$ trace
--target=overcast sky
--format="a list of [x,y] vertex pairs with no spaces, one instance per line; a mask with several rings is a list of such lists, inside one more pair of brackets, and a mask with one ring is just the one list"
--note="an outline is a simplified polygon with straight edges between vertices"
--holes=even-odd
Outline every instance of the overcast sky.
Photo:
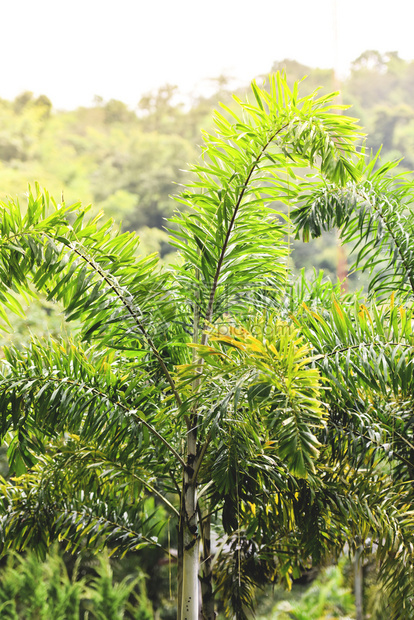
[[345,76],[351,62],[365,50],[398,51],[401,57],[409,60],[414,59],[414,39],[413,32],[414,4],[412,0],[250,0],[0,0],[0,97],[12,98],[24,90],[30,90],[37,94],[47,94],[56,108],[71,108],[92,103],[94,95],[122,100],[134,108],[143,93],[167,83],[178,85],[184,93],[200,90],[207,79],[224,73],[244,82],[269,71],[274,61],[290,58],[311,66],[328,67],[336,66],[338,72]]

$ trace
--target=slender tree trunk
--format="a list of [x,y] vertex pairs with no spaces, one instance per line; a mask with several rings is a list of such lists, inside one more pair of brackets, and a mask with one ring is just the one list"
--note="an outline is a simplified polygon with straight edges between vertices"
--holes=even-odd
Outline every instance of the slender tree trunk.
[[211,517],[209,515],[203,519],[203,558],[201,583],[202,593],[202,620],[214,620],[215,618],[214,599],[212,581],[212,567],[211,544]]
[[182,588],[181,611],[181,620],[199,620],[199,586],[198,582],[199,562],[199,541],[197,511],[197,501],[196,482],[193,478],[196,455],[197,431],[194,425],[191,425],[188,435],[187,446],[187,461],[184,473],[184,497],[183,506],[185,514],[183,520],[183,573]]
[[361,548],[356,551],[354,561],[354,587],[356,607],[356,620],[363,620],[363,580],[362,557],[362,550]]
[[181,498],[180,511],[180,516],[178,524],[178,538],[177,561],[177,620],[181,620],[181,603],[182,599],[183,577],[183,556],[184,542],[183,544],[184,537],[183,533],[184,525],[184,517],[183,502],[183,498]]

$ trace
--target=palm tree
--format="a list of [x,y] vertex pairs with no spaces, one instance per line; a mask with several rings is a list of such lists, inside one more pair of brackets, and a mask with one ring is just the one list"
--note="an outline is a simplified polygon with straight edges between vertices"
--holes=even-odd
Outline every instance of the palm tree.
[[[361,134],[352,119],[335,112],[334,95],[299,97],[297,84],[291,92],[281,75],[271,76],[266,89],[252,84],[254,102],[235,99],[234,106],[215,116],[217,134],[204,136],[203,161],[193,168],[193,181],[178,199],[185,206],[171,221],[171,235],[180,257],[173,269],[161,269],[155,256],[139,257],[137,236],[115,230],[112,223],[86,219],[87,208],[55,204],[46,193],[30,193],[25,214],[13,200],[1,206],[0,269],[0,299],[9,310],[21,312],[18,299],[42,295],[61,304],[67,320],[79,323],[82,328],[71,340],[35,341],[26,349],[5,349],[0,378],[1,435],[8,446],[10,465],[19,477],[2,484],[1,548],[35,546],[43,555],[55,539],[75,550],[84,545],[123,553],[158,543],[162,524],[147,513],[148,497],[154,497],[178,524],[178,619],[198,620],[201,579],[203,619],[213,619],[211,528],[218,530],[221,543],[215,559],[215,579],[228,613],[244,619],[252,606],[255,587],[277,577],[288,585],[303,569],[350,544],[358,545],[373,531],[386,554],[401,530],[401,505],[397,488],[382,483],[386,477],[366,438],[351,456],[331,431],[335,413],[343,414],[351,396],[337,379],[338,407],[328,409],[325,376],[334,381],[329,365],[336,353],[314,357],[315,336],[311,312],[296,326],[285,307],[299,308],[301,297],[290,285],[288,269],[287,219],[280,204],[299,204],[304,232],[309,229],[302,205],[312,212],[314,186],[300,180],[304,170],[311,170],[335,196],[349,186],[357,187],[362,177],[361,158],[355,147]],[[368,404],[372,391],[360,397]],[[334,329],[342,334],[340,320]],[[320,296],[329,297],[324,286]]]

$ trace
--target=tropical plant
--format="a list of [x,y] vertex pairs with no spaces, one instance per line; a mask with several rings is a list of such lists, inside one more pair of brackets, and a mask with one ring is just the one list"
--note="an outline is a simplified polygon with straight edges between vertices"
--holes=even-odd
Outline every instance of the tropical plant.
[[[100,554],[91,567],[80,554],[70,574],[58,548],[55,544],[51,549],[45,561],[41,561],[32,550],[20,556],[15,552],[9,552],[1,569],[0,596],[0,607],[2,618],[9,620],[23,618],[28,620],[35,619],[78,620],[82,618],[113,620],[126,617],[142,620],[150,620],[154,617],[143,586],[143,575],[137,575],[133,578],[126,576],[120,584],[115,581],[107,554]],[[134,598],[136,603],[127,617],[124,612],[132,606],[129,598]],[[138,594],[136,585],[140,585]]]
[[64,562],[54,548],[50,554],[47,562],[41,563],[33,552],[28,552],[24,557],[12,552],[7,556],[6,562],[2,569],[2,576],[0,588],[0,606],[2,617],[9,620],[16,618],[41,619],[54,618],[62,620],[79,618],[81,598],[85,597],[86,589],[83,578],[79,580],[75,569],[73,579],[69,578]]
[[[89,580],[87,595],[89,599],[85,607],[90,610],[91,616],[97,620],[122,620],[125,616],[126,609],[131,609],[130,617],[134,620],[152,620],[153,616],[153,612],[145,594],[145,587],[142,589],[143,575],[136,576],[133,580],[130,576],[126,576],[120,583],[114,583],[113,573],[107,552],[98,557],[98,566],[95,568],[96,576]],[[134,590],[139,583],[141,585],[139,597]],[[130,595],[134,595],[136,605],[129,603]]]
[[272,620],[326,620],[330,618],[335,618],[345,620],[349,620],[354,616],[355,604],[352,594],[344,582],[345,557],[340,562],[337,566],[331,566],[324,569],[312,583],[297,602],[281,601],[276,607],[271,616]]
[[[0,227],[0,299],[9,310],[21,311],[16,297],[43,294],[61,304],[67,320],[79,322],[81,330],[72,340],[33,341],[26,349],[6,348],[0,376],[1,435],[8,446],[10,465],[18,477],[2,484],[1,548],[35,546],[43,555],[56,538],[73,550],[86,546],[118,553],[159,545],[159,535],[165,520],[147,510],[150,495],[176,520],[178,531],[178,619],[187,620],[199,618],[199,577],[202,585],[203,618],[214,618],[213,573],[228,616],[244,619],[254,603],[254,588],[277,578],[288,584],[306,567],[343,548],[346,541],[353,549],[371,534],[385,555],[401,538],[404,505],[379,466],[381,460],[362,441],[352,461],[332,430],[337,410],[345,416],[350,394],[337,379],[338,404],[328,409],[323,371],[334,382],[329,364],[336,354],[314,356],[313,314],[302,311],[303,325],[295,326],[288,310],[298,310],[306,292],[295,293],[289,282],[286,217],[277,211],[277,202],[300,205],[304,231],[314,202],[313,185],[300,182],[302,173],[312,171],[336,197],[348,183],[357,185],[364,171],[355,147],[360,135],[354,120],[335,112],[334,95],[299,97],[297,84],[291,91],[280,74],[269,78],[268,89],[252,84],[254,103],[236,99],[240,112],[227,108],[215,117],[217,134],[204,134],[203,162],[193,167],[193,181],[179,199],[186,207],[172,219],[172,240],[181,255],[176,267],[160,270],[156,256],[137,257],[138,238],[133,234],[114,231],[110,222],[89,219],[80,205],[56,205],[47,194],[31,193],[25,214],[14,201],[2,204]],[[331,300],[335,333],[344,336],[342,314]],[[218,531],[220,549],[212,566],[212,529]],[[322,285],[312,298],[330,298]],[[372,396],[357,393],[366,406]]]

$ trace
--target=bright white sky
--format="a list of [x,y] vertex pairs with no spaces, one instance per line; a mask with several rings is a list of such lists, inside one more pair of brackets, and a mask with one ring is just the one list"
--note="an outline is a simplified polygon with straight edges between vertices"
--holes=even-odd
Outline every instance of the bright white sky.
[[[207,78],[212,78],[224,73],[244,82],[269,71],[274,61],[290,58],[311,66],[327,68],[335,65],[340,74],[345,75],[351,62],[365,50],[398,51],[401,57],[408,60],[414,59],[414,39],[413,32],[414,0],[256,0],[0,0],[0,98],[13,98],[23,90],[32,90],[36,95],[46,94],[57,108],[71,108],[92,103],[94,95],[122,100],[134,108],[143,93],[167,83],[178,85],[183,92],[200,91]],[[335,41],[335,11],[337,15],[337,36]]]

